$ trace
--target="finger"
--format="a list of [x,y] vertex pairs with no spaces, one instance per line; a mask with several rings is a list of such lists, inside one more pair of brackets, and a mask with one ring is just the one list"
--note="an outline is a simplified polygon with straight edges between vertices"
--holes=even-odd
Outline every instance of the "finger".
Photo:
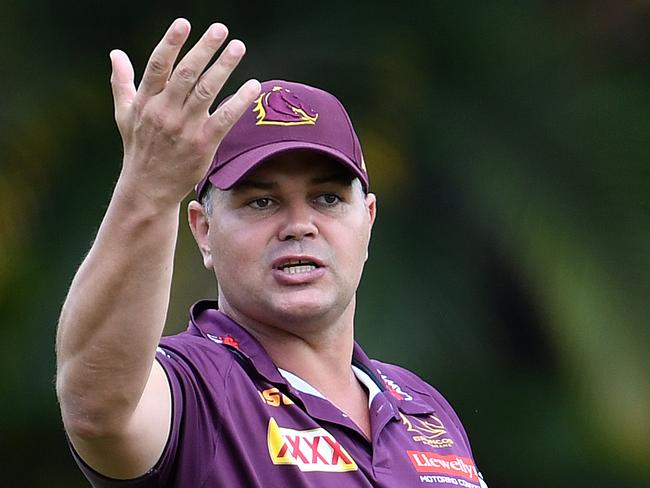
[[167,83],[174,64],[178,55],[190,32],[190,23],[185,19],[179,18],[172,23],[160,42],[153,51],[147,64],[142,80],[138,89],[138,95],[145,98],[161,92],[165,87]]
[[109,55],[111,60],[112,72],[110,81],[113,95],[116,120],[120,121],[126,113],[134,98],[136,93],[134,82],[134,71],[131,63],[126,53],[119,50],[112,50]]
[[190,111],[202,110],[207,111],[231,74],[244,56],[246,48],[244,44],[238,40],[233,40],[227,46],[215,62],[199,79],[195,84],[190,94],[185,102],[185,108]]
[[210,26],[201,38],[176,66],[169,80],[166,90],[171,100],[176,101],[179,105],[183,104],[206,66],[223,43],[228,34],[227,28],[222,24],[217,23]]
[[220,106],[210,117],[206,124],[206,128],[216,140],[221,140],[234,124],[236,123],[246,110],[251,109],[254,101],[260,94],[261,88],[259,81],[252,79],[244,83],[234,95]]

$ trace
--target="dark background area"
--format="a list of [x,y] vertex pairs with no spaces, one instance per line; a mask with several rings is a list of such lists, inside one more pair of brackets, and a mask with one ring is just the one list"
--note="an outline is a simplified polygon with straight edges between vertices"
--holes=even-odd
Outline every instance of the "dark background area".
[[[58,314],[72,276],[92,242],[120,168],[121,144],[112,116],[108,51],[118,47],[129,53],[139,78],[152,48],[174,17],[183,16],[193,22],[192,42],[214,21],[222,21],[248,45],[248,55],[223,93],[230,93],[247,78],[298,80],[327,89],[343,100],[359,133],[380,211],[360,292],[356,335],[371,356],[402,364],[424,377],[447,396],[466,425],[480,469],[491,487],[642,487],[650,484],[650,354],[650,3],[643,0],[442,2],[109,2],[3,1],[0,18],[0,354],[0,462],[4,486],[57,487],[87,486],[67,449],[54,393],[54,340]],[[215,281],[204,269],[185,223],[180,233],[167,334],[185,328],[188,306],[198,298],[215,296]]]

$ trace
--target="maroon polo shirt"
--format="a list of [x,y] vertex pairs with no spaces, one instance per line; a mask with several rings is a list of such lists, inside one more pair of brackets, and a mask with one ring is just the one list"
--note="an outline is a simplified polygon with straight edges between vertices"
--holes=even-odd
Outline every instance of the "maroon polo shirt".
[[259,343],[239,325],[218,310],[215,301],[200,301],[192,307],[189,327],[185,332],[161,339],[157,358],[168,376],[172,394],[172,423],[168,442],[160,459],[150,472],[134,480],[120,481],[109,479],[95,472],[75,455],[84,474],[96,487],[333,487],[337,488],[451,486],[477,488],[485,486],[477,469],[466,434],[456,414],[441,394],[414,374],[400,367],[369,359],[357,343],[354,348],[352,370],[368,392],[372,435],[369,440],[346,415],[306,382],[288,372],[279,370]]

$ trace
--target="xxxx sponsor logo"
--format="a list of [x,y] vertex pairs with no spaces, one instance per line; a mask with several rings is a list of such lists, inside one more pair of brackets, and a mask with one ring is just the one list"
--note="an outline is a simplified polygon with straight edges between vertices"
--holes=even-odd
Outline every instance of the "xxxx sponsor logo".
[[406,451],[409,457],[416,470],[421,473],[433,473],[439,475],[445,475],[459,477],[471,481],[478,482],[479,478],[478,471],[471,458],[454,455],[440,455],[432,452],[410,451]]
[[414,417],[409,418],[400,412],[401,421],[406,427],[408,432],[415,433],[412,437],[414,441],[419,442],[431,447],[438,448],[447,448],[453,446],[454,440],[448,437],[444,437],[447,432],[441,420],[437,417],[433,415],[429,415],[425,420]]
[[270,406],[277,407],[281,405],[293,405],[294,403],[289,397],[279,391],[278,388],[273,387],[258,392],[263,402]]
[[302,471],[345,472],[358,470],[357,464],[347,452],[329,432],[322,428],[306,430],[297,430],[280,427],[272,416],[269,421],[267,439],[268,449],[272,462],[277,465],[295,465]]

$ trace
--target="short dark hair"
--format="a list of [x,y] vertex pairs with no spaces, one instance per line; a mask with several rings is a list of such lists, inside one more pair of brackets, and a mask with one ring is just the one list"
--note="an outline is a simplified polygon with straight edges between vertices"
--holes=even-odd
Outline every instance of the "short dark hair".
[[199,202],[202,206],[207,216],[211,216],[213,208],[212,202],[213,200],[213,194],[216,188],[212,184],[208,182],[203,190],[202,195]]

